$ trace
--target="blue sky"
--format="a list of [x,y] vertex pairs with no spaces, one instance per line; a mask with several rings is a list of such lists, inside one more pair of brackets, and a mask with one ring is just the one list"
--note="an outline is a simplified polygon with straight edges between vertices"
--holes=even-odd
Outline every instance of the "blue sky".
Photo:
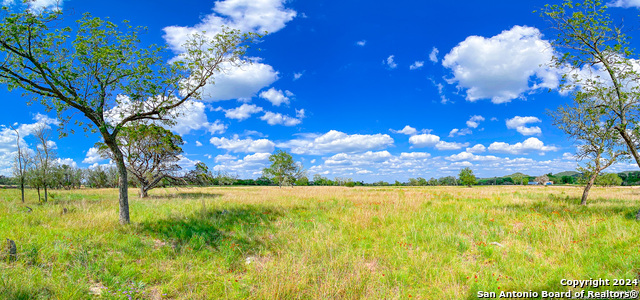
[[[372,181],[456,175],[462,167],[471,167],[479,177],[499,176],[519,172],[535,175],[576,169],[575,145],[553,125],[545,110],[553,110],[570,99],[557,92],[558,72],[546,66],[554,51],[548,41],[555,35],[534,10],[554,1],[347,1],[224,0],[220,1],[185,0],[179,3],[165,1],[94,1],[66,0],[60,4],[70,20],[86,12],[118,22],[123,20],[149,28],[143,43],[167,44],[176,55],[187,33],[199,30],[215,31],[221,24],[247,31],[268,31],[258,46],[247,53],[255,63],[217,75],[215,86],[208,87],[205,99],[186,105],[187,113],[172,129],[187,141],[182,166],[187,169],[200,160],[216,170],[227,171],[245,178],[257,178],[268,163],[268,155],[278,149],[289,151],[305,166],[310,176],[350,177],[356,180]],[[20,126],[26,143],[34,148],[33,125],[39,122],[57,128],[56,116],[37,104],[29,107],[19,91],[8,92],[3,86],[0,93],[6,108],[0,111],[0,174],[9,175],[15,148],[15,136],[6,126]],[[108,160],[100,159],[92,148],[101,138],[95,134],[86,134],[76,128],[75,134],[55,141],[61,162],[82,167],[109,164]],[[640,3],[632,0],[618,0],[610,4],[610,14],[635,24]],[[634,164],[620,163],[609,171],[638,170]],[[33,6],[50,8],[52,0],[37,0]]]

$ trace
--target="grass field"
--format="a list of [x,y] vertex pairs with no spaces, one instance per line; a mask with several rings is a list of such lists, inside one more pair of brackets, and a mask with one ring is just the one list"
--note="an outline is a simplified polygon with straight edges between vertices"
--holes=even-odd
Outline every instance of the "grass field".
[[[302,187],[289,188],[253,187],[158,189],[150,192],[150,199],[139,200],[131,189],[131,226],[118,225],[116,190],[53,191],[50,203],[37,205],[35,192],[28,191],[30,214],[19,200],[19,190],[0,190],[0,238],[15,240],[18,250],[18,260],[10,262],[6,257],[0,261],[0,299],[214,299],[218,298],[299,299],[476,299],[477,291],[554,291],[581,290],[560,286],[560,279],[636,279],[640,270],[640,223],[633,220],[640,203],[640,191],[636,188],[593,188],[588,207],[578,206],[580,187],[505,187],[386,187],[382,188]],[[639,288],[610,286],[591,290],[626,290]]]

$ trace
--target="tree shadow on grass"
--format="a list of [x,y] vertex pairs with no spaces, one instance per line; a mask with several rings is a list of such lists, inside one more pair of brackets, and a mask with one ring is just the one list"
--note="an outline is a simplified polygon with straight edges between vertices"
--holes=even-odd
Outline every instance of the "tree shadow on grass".
[[272,223],[283,215],[282,211],[273,207],[248,206],[225,209],[200,209],[189,215],[177,216],[165,219],[155,220],[138,224],[136,230],[141,233],[149,235],[166,243],[177,253],[185,251],[211,251],[219,253],[226,259],[230,261],[236,260],[242,256],[258,252],[269,248],[268,242],[273,238],[272,231]]

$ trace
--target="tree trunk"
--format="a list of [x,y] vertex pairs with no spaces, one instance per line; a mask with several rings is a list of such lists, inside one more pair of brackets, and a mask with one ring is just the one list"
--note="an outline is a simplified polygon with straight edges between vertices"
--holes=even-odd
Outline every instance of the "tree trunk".
[[44,185],[44,200],[45,198],[44,202],[47,203],[48,199],[47,186],[46,182]]
[[147,190],[143,184],[140,184],[140,189],[139,196],[140,198],[144,198],[148,197],[148,195]]
[[128,189],[127,172],[124,161],[123,155],[121,151],[117,145],[115,138],[105,137],[103,136],[104,140],[106,145],[107,145],[114,155],[114,160],[115,160],[119,175],[119,220],[122,225],[130,224],[130,219],[128,197]]
[[39,187],[38,185],[37,189],[38,197],[38,201],[41,202],[40,185]]
[[587,184],[584,189],[580,205],[586,205],[589,192],[592,186],[594,185],[596,177],[597,177],[597,172],[596,174],[592,175],[589,180]]
[[24,186],[24,177],[22,177],[20,181],[21,193],[22,203],[25,203]]

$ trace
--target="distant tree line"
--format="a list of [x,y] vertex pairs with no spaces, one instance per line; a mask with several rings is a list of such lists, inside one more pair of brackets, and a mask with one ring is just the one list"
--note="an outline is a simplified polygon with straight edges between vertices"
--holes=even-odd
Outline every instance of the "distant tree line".
[[[53,189],[76,189],[81,187],[94,188],[118,188],[118,175],[116,167],[106,166],[100,166],[82,169],[65,165],[56,165],[51,169],[47,187]],[[210,187],[215,186],[274,186],[279,184],[264,176],[253,179],[241,179],[236,175],[223,171],[211,171],[206,164],[199,162],[194,169],[187,172],[181,177],[181,182],[169,179],[161,181],[157,187],[188,186]],[[302,176],[294,182],[295,186],[428,186],[458,186],[463,185],[460,179],[454,176],[432,177],[428,180],[422,177],[410,178],[406,181],[395,180],[394,182],[380,181],[366,183],[362,181],[355,181],[351,178],[345,177],[335,177],[331,179],[316,173],[311,180],[306,176]],[[595,184],[601,186],[623,186],[640,185],[640,171],[633,172],[607,173],[598,176]],[[476,185],[518,185],[522,181],[516,176],[505,176],[503,177],[485,178],[477,179]],[[548,180],[558,184],[585,184],[587,179],[582,174],[557,176],[546,173]],[[44,188],[40,184],[35,173],[27,172],[26,185],[32,188]],[[0,185],[17,185],[18,181],[15,177],[0,176]],[[524,186],[535,180],[536,176],[524,176]],[[138,182],[130,177],[129,185],[138,188]]]

